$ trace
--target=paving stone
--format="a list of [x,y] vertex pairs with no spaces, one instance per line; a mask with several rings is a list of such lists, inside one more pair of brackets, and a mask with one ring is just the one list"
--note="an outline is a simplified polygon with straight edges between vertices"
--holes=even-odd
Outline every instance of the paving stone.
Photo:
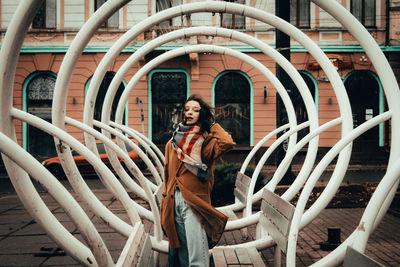
[[13,266],[17,267],[28,266],[38,266],[46,259],[42,258],[35,257],[31,254],[26,254],[18,253],[20,254],[15,254],[1,255],[0,253],[0,266]]
[[38,253],[41,247],[48,247],[55,246],[55,242],[46,235],[26,235],[22,236],[8,236],[7,238],[0,241],[0,255],[4,255],[9,254],[9,255],[20,254],[31,254]]
[[[42,226],[33,221],[33,223],[27,225],[17,231],[14,232],[10,235],[14,236],[18,236],[35,235],[46,235],[46,233]],[[76,228],[76,226],[71,222],[62,222],[62,224],[69,232],[73,232]]]
[[[58,247],[55,243],[47,236],[37,223],[29,224],[32,219],[20,202],[16,195],[0,196],[0,267],[5,263],[9,266],[38,266],[44,260],[43,266],[82,266],[69,256],[59,256],[46,259],[38,259],[33,257],[34,253],[39,252],[41,247]],[[319,250],[319,241],[327,241],[327,228],[332,226],[341,228],[341,240],[344,241],[357,227],[364,209],[357,208],[355,209],[330,209],[324,210],[307,226],[299,232],[297,251],[296,266],[307,266],[318,260],[330,252]],[[400,233],[397,229],[400,222],[400,218],[387,214],[384,219],[369,239],[365,253],[387,266],[400,266]],[[117,233],[89,211],[90,217],[100,233],[114,260],[118,259],[127,238]],[[114,198],[111,193],[105,190],[94,190],[96,196],[118,216],[129,223],[129,219],[121,203]],[[74,226],[70,219],[52,198],[43,193],[42,196],[49,205],[56,217],[67,225],[68,230],[75,230]],[[242,242],[240,231],[236,231],[224,233],[220,245]],[[260,252],[267,266],[274,266],[273,248],[266,248]],[[153,223],[147,220],[143,220],[146,232],[153,233]],[[166,266],[167,254],[160,254],[160,266]],[[255,235],[255,226],[248,227],[251,241]],[[75,237],[84,243],[81,235],[77,233]],[[281,261],[285,261],[284,254]],[[140,202],[147,206],[145,201]]]

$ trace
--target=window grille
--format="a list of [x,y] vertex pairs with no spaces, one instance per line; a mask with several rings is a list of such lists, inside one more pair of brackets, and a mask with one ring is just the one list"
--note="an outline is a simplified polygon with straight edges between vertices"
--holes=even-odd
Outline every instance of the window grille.
[[248,81],[242,74],[235,72],[229,72],[222,75],[217,81],[215,87],[215,113],[216,121],[221,124],[224,129],[231,133],[233,138],[238,145],[250,145],[250,117],[251,113],[250,106],[250,85]]
[[180,119],[182,104],[186,101],[188,84],[186,73],[180,72],[155,72],[151,77],[152,114],[152,139],[155,144],[165,144],[171,137],[171,135]]

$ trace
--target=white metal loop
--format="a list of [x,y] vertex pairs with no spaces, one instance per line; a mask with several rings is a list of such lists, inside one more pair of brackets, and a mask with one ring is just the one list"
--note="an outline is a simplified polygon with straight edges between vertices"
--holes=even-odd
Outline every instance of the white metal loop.
[[[30,24],[42,0],[20,1],[20,3],[7,30],[0,53],[0,92],[0,152],[5,153],[4,164],[16,191],[27,209],[53,239],[58,243],[74,258],[86,265],[88,257],[94,266],[113,265],[110,255],[97,231],[81,208],[66,190],[30,155],[17,144],[13,119],[24,121],[52,135],[57,145],[57,151],[66,174],[75,191],[86,201],[92,211],[125,236],[129,236],[132,226],[124,222],[104,207],[85,183],[70,153],[71,146],[92,164],[108,189],[121,201],[133,225],[140,220],[140,216],[155,222],[155,234],[152,240],[154,250],[167,252],[167,242],[162,240],[158,210],[152,193],[162,181],[164,157],[156,146],[141,133],[122,124],[122,115],[129,96],[139,79],[159,64],[180,55],[201,52],[225,54],[239,59],[253,66],[273,84],[282,98],[289,117],[289,123],[267,134],[248,155],[240,171],[244,172],[252,157],[265,142],[283,130],[288,130],[267,149],[254,171],[247,200],[245,216],[241,219],[228,222],[226,229],[231,230],[257,223],[259,214],[251,214],[251,204],[261,198],[261,191],[254,193],[254,187],[262,167],[273,150],[286,138],[290,137],[289,149],[273,177],[266,187],[273,191],[295,155],[305,144],[309,144],[306,159],[296,180],[281,197],[290,200],[303,186],[291,226],[286,262],[286,266],[294,266],[298,232],[323,210],[338,188],[348,167],[353,139],[380,123],[390,119],[391,141],[390,155],[386,174],[375,191],[360,221],[365,231],[356,230],[338,248],[314,265],[319,266],[331,266],[341,264],[346,246],[350,245],[363,253],[369,236],[382,219],[387,210],[399,183],[400,133],[400,92],[398,83],[388,62],[372,36],[353,16],[348,10],[334,0],[311,0],[335,18],[360,44],[371,61],[381,81],[388,105],[388,110],[353,129],[352,113],[349,100],[341,78],[323,51],[304,33],[289,23],[265,11],[249,6],[221,1],[203,1],[181,5],[160,12],[141,21],[124,34],[109,50],[100,62],[93,76],[86,96],[82,123],[66,117],[66,99],[71,78],[80,56],[92,37],[103,22],[130,0],[111,0],[102,5],[83,26],[71,44],[60,67],[53,96],[52,124],[13,107],[13,87],[19,53]],[[107,92],[100,122],[93,119],[94,104],[101,82],[108,68],[126,46],[146,30],[167,19],[200,12],[215,12],[241,15],[273,26],[287,34],[305,48],[318,63],[327,76],[337,99],[340,116],[319,126],[318,115],[312,98],[304,81],[294,67],[276,51],[263,42],[238,31],[206,26],[188,28],[167,33],[145,44],[130,57],[117,72]],[[309,121],[298,126],[291,99],[282,84],[268,68],[250,56],[226,47],[211,45],[191,45],[166,52],[146,64],[133,75],[119,100],[115,122],[110,121],[111,106],[117,89],[128,70],[143,56],[166,42],[197,35],[220,36],[246,43],[269,56],[287,72],[299,90],[306,107]],[[30,180],[29,174],[41,182],[68,212],[86,240],[90,249],[71,236],[52,215],[38,195]],[[124,188],[109,169],[99,160],[94,138],[103,141],[112,165],[127,186],[150,203],[151,212],[132,201]],[[311,173],[318,148],[318,136],[331,127],[338,124],[342,127],[340,139],[323,158]],[[330,181],[316,202],[304,213],[305,205],[316,182],[333,158],[339,156]],[[156,180],[156,184],[150,183],[124,150],[125,143],[133,147],[145,162]],[[86,147],[64,130],[66,122],[84,132]],[[268,235],[259,239],[234,246],[255,246],[260,249],[273,245],[273,241]],[[140,185],[131,181],[116,156],[123,158],[129,169],[138,177]],[[304,127],[310,127],[309,134],[297,142],[296,132]],[[246,207],[241,202],[218,208],[222,210],[237,210]],[[136,138],[149,154],[144,153],[121,132]],[[117,136],[119,146],[110,140],[111,134]],[[100,134],[92,128],[99,125],[103,130]]]

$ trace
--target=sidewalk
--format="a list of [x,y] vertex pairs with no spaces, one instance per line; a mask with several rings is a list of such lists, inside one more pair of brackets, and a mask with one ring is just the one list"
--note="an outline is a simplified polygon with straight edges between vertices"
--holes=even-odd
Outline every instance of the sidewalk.
[[[22,205],[18,197],[15,193],[0,195],[0,266],[81,266],[76,261],[62,251],[46,234],[43,230],[32,218]],[[297,260],[297,266],[307,266],[329,253],[319,249],[319,242],[327,241],[327,227],[339,227],[341,231],[341,240],[345,239],[356,227],[364,209],[356,208],[354,209],[326,209],[313,222],[300,232],[298,241]],[[398,229],[400,218],[387,213],[379,226],[370,238],[366,250],[366,254],[386,266],[400,266],[400,233]],[[92,219],[102,236],[114,259],[118,257],[127,238],[120,235],[93,216]],[[124,220],[129,221],[121,204],[107,191],[103,189],[92,189],[98,198],[114,213]],[[79,234],[70,220],[56,202],[46,193],[40,194],[53,213],[62,223],[65,227],[79,238]],[[230,244],[242,242],[240,231],[225,232],[221,240],[220,244]],[[264,262],[269,266],[273,266],[273,249],[266,249],[261,252]],[[151,223],[145,220],[145,229],[151,232]],[[161,255],[162,266],[166,266],[166,255]],[[254,236],[255,227],[249,227],[250,236]]]

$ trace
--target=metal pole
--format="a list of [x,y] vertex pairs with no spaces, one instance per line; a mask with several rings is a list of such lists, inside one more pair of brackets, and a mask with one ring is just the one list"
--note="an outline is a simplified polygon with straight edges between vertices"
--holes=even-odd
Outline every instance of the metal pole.
[[[276,28],[275,35],[276,49],[290,62],[290,36]],[[275,0],[275,12],[276,16],[281,18],[286,21],[290,22],[290,0]],[[288,122],[286,111],[284,107],[280,96],[276,93],[276,129]],[[290,95],[291,91],[291,85],[290,78],[288,75],[279,64],[276,64],[276,77],[279,79]],[[276,152],[276,159],[275,163],[278,167],[285,155],[284,142],[284,143],[280,145]],[[294,180],[291,169],[291,165],[290,164],[287,170],[281,181],[282,184],[291,184]],[[283,134],[279,133],[276,138]]]

